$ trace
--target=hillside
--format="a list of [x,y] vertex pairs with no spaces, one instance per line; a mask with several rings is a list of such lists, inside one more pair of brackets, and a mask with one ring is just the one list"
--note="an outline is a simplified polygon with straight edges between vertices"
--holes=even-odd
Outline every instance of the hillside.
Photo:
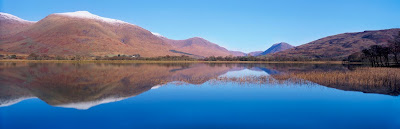
[[32,53],[54,55],[73,55],[96,56],[111,56],[120,54],[130,55],[139,54],[143,57],[152,57],[169,55],[173,56],[186,55],[194,57],[220,56],[237,55],[241,55],[241,53],[228,50],[202,38],[196,37],[184,40],[172,40],[164,37],[159,34],[151,32],[138,26],[119,20],[98,16],[86,11],[76,11],[78,12],[58,13],[52,14],[37,22],[30,22],[8,14],[2,13],[0,18],[1,22],[0,49],[4,53],[13,53],[28,54]]
[[13,35],[29,27],[35,23],[36,22],[30,21],[28,21],[15,16],[10,14],[0,12],[0,39],[4,40],[5,38],[5,37]]
[[400,29],[389,29],[385,30],[368,31],[351,33],[346,33],[325,37],[309,43],[287,50],[273,54],[273,56],[280,57],[301,57],[319,59],[342,59],[355,52],[358,52],[372,45],[387,45],[388,41],[392,40],[395,36],[399,33]]
[[1,41],[1,48],[8,52],[27,53],[49,54],[62,55],[105,55],[128,54],[140,54],[143,56],[163,56],[169,54],[174,55],[170,50],[171,46],[165,43],[150,32],[138,26],[117,20],[100,17],[84,11],[78,11],[78,12],[54,14],[50,15],[29,27],[22,32],[10,37],[3,41]]
[[169,39],[160,35],[158,35],[155,33],[153,33],[165,42],[172,46],[174,50],[195,55],[204,56],[202,57],[217,56],[227,56],[231,55],[236,56],[244,56],[244,53],[236,51],[230,51],[225,48],[218,45],[202,38],[200,37],[195,37],[183,40],[177,40]]
[[258,55],[264,55],[271,54],[282,51],[295,47],[289,44],[284,42],[280,42],[282,43],[278,43],[274,44],[269,48],[263,52]]
[[253,56],[257,56],[264,52],[265,51],[256,51],[248,53],[249,55]]

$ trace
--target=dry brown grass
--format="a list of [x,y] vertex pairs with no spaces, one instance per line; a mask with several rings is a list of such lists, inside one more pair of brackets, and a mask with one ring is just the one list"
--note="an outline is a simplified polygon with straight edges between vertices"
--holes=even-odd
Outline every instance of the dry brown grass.
[[369,87],[374,86],[378,87],[385,86],[390,86],[394,87],[396,86],[400,87],[400,69],[396,68],[359,68],[353,71],[320,71],[302,72],[286,74],[269,76],[254,76],[232,77],[219,77],[215,79],[217,81],[245,83],[258,83],[262,84],[267,83],[267,84],[282,83],[289,81],[292,83],[308,83],[305,81],[308,81],[324,85],[329,85],[352,86],[364,86]]
[[298,73],[293,73],[289,76],[310,81],[321,84],[330,85],[353,86],[365,86],[369,87],[373,86],[377,87],[386,86],[400,86],[400,69],[396,68],[359,68],[353,71],[336,71],[324,72],[318,71]]
[[359,91],[367,93],[375,93],[393,95],[400,95],[400,69],[396,68],[359,68],[352,71],[320,71],[302,72],[285,74],[269,76],[254,76],[232,77],[219,77],[212,81],[212,83],[217,84],[220,82],[226,83],[231,82],[239,84],[292,84],[308,85],[311,86],[317,84],[333,88],[349,91]]

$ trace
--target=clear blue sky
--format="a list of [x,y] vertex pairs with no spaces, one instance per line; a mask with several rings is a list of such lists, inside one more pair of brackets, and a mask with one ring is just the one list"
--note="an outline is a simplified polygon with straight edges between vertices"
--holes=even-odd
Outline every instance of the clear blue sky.
[[272,1],[264,0],[242,0],[238,1],[232,0],[136,0],[65,0],[0,0],[0,11],[12,14],[27,20],[37,21],[52,13],[70,12],[75,11],[85,10],[97,15],[121,20],[138,25],[150,31],[159,33],[171,39],[184,39],[196,36],[202,37],[229,49],[247,52],[266,49],[276,42],[287,42],[293,45],[300,45],[327,36],[341,33],[394,28],[400,28],[400,0],[276,0]]

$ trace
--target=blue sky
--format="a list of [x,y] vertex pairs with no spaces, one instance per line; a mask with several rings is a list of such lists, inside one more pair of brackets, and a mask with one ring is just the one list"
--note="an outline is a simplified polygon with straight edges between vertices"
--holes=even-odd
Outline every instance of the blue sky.
[[246,52],[261,50],[265,50],[273,44],[279,42],[287,42],[293,45],[300,45],[327,36],[347,32],[355,32],[367,30],[373,30],[395,28],[400,28],[400,0],[239,0],[136,0],[54,0],[0,0],[0,11],[12,14],[27,20],[37,21],[53,13],[69,12],[85,10],[97,15],[121,20],[138,25],[150,31],[159,33],[171,39],[185,39],[196,36],[204,38],[232,50],[238,50]]

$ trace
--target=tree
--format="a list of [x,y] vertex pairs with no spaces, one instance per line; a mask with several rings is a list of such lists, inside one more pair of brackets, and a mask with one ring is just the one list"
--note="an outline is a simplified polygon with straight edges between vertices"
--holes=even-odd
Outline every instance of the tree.
[[372,49],[363,49],[362,52],[365,58],[366,57],[370,62],[372,67],[374,67],[375,63],[375,59],[372,51],[370,50]]
[[352,62],[362,62],[363,60],[363,54],[360,52],[356,52],[348,56],[347,61]]
[[400,55],[400,30],[398,34],[393,41],[389,42],[390,53],[393,54],[395,63],[398,65],[400,64],[398,63],[400,63],[398,58]]
[[390,61],[389,57],[390,53],[390,49],[389,47],[385,47],[378,45],[373,45],[366,49],[362,50],[363,55],[369,60],[372,66],[388,66],[391,64],[389,63]]
[[39,56],[40,55],[34,54],[36,53],[32,53],[26,58],[29,60],[37,60]]

